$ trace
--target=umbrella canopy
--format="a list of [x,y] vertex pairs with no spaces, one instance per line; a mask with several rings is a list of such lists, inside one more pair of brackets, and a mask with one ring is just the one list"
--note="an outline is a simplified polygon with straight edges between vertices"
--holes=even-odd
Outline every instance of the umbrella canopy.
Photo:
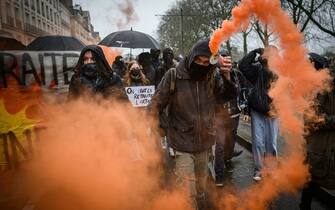
[[147,34],[137,31],[129,30],[125,30],[127,31],[118,31],[110,34],[102,40],[99,44],[101,45],[105,45],[111,47],[133,48],[132,49],[138,48],[142,48],[159,49],[160,47],[158,43],[154,38]]
[[44,37],[39,37],[29,44],[28,47],[29,50],[42,51],[80,51],[86,46],[81,41],[74,37],[64,36],[42,36]]
[[26,50],[27,48],[26,46],[17,40],[13,38],[1,37],[0,38],[0,50]]

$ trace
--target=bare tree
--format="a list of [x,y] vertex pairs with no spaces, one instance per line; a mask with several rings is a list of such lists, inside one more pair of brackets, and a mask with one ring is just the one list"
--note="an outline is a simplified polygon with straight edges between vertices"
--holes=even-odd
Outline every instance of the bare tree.
[[248,43],[247,39],[249,34],[251,33],[253,28],[251,27],[247,30],[242,32],[243,46],[243,55],[246,55],[248,52]]
[[300,26],[301,32],[304,32],[309,24],[311,24],[316,27],[323,32],[334,37],[335,37],[335,26],[334,22],[335,14],[335,4],[334,0],[285,0],[283,4],[291,13],[294,23]]
[[[209,38],[215,29],[219,28],[223,20],[231,18],[231,9],[238,4],[238,0],[233,0],[229,1],[225,0],[210,0],[206,1],[200,0],[181,0],[176,2],[166,13],[162,18],[159,25],[158,32],[159,38],[163,46],[168,46],[173,48],[177,52],[181,52],[181,20],[183,23],[183,29],[184,39],[183,46],[186,52],[191,48],[194,43],[200,39]],[[182,21],[180,16],[180,9],[183,9],[184,17]],[[229,40],[228,45],[229,47]]]

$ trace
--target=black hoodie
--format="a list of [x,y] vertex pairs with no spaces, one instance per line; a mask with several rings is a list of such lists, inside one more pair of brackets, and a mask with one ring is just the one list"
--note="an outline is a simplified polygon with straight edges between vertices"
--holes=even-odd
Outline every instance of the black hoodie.
[[270,90],[271,84],[276,78],[276,77],[268,67],[267,63],[265,59],[258,59],[258,62],[254,61],[258,54],[263,54],[263,49],[259,48],[254,50],[250,52],[242,58],[239,62],[239,69],[246,78],[251,83],[253,87],[250,94],[248,98],[249,104],[250,109],[266,115],[269,113],[272,101],[272,100],[268,94],[269,90]]
[[176,72],[175,89],[172,93],[170,89],[171,79],[173,76],[173,70],[167,71],[157,89],[152,101],[152,108],[157,108],[161,116],[165,109],[169,105],[168,114],[167,134],[172,148],[178,151],[187,152],[201,152],[211,148],[215,140],[215,132],[214,123],[216,96],[222,97],[227,100],[236,94],[236,89],[233,83],[224,79],[219,73],[215,67],[213,66],[206,80],[197,81],[190,79],[189,70],[191,65],[196,55],[202,55],[210,57],[211,53],[208,46],[210,40],[203,40],[195,44],[188,56],[177,65]]
[[[73,99],[77,98],[85,93],[94,94],[98,93],[99,94],[106,98],[109,97],[123,98],[125,97],[123,89],[122,81],[118,75],[113,72],[110,66],[107,61],[102,49],[96,45],[89,45],[84,48],[81,53],[76,67],[75,69],[75,73],[72,77],[70,82],[69,89],[68,98]],[[97,75],[92,77],[88,76],[84,72],[80,72],[83,65],[84,54],[88,51],[92,51],[93,56],[96,60],[97,70]]]

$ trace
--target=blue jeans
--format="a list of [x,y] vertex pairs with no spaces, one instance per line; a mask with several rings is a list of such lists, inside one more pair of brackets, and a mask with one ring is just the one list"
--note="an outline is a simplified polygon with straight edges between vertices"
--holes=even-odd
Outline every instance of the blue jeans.
[[251,110],[251,122],[252,144],[252,149],[255,165],[255,171],[261,171],[263,165],[264,157],[269,155],[275,157],[277,156],[277,139],[279,130],[279,126],[277,118],[272,118],[268,116],[258,112]]

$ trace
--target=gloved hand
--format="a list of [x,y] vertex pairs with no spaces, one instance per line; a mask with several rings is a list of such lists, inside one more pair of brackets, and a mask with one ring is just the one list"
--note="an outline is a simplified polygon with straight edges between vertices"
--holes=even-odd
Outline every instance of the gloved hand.
[[264,48],[258,48],[254,50],[253,51],[261,55],[264,53]]

